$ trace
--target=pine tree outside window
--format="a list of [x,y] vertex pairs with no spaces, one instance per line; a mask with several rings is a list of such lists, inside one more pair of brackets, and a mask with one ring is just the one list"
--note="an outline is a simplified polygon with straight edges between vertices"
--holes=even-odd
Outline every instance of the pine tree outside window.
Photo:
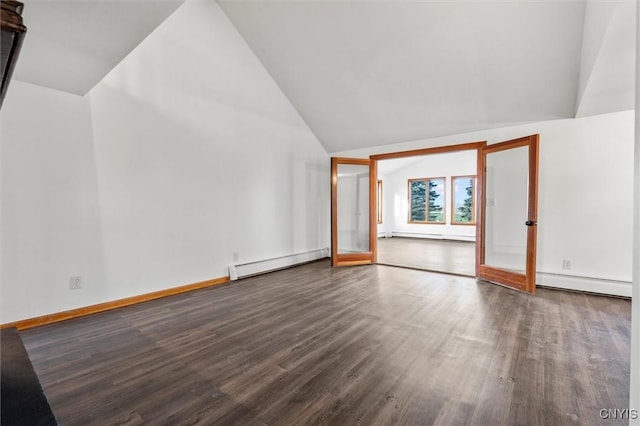
[[452,179],[452,212],[451,223],[457,225],[475,225],[475,176],[454,176]]
[[409,215],[409,223],[445,224],[445,177],[439,178],[409,179],[409,204],[410,208]]

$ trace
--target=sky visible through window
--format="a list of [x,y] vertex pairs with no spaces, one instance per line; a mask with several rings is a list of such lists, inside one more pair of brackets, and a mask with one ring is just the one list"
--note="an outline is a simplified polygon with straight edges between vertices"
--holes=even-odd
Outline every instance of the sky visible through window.
[[454,209],[452,221],[455,223],[473,223],[474,219],[473,210],[474,206],[473,205],[474,177],[460,176],[462,177],[453,177]]

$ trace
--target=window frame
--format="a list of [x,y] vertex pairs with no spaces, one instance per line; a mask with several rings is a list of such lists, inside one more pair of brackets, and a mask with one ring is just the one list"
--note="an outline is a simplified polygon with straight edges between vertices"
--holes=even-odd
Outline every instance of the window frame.
[[[447,213],[446,191],[447,185],[447,180],[446,176],[439,176],[441,177],[418,178],[408,179],[407,189],[408,193],[408,224],[419,224],[442,225],[446,225]],[[429,182],[435,180],[441,180],[443,187],[442,194],[443,198],[442,205],[442,221],[429,221],[429,212],[430,214],[428,199],[428,194]],[[412,220],[411,215],[412,198],[411,187],[412,182],[418,182],[423,180],[426,184],[425,205],[425,220],[423,221]]]
[[[476,226],[476,215],[477,187],[477,175],[458,175],[454,176],[451,176],[451,214],[450,221],[451,225],[464,226]],[[455,179],[472,179],[473,190],[471,195],[472,199],[472,207],[471,211],[472,215],[472,218],[470,222],[462,222],[456,221],[456,208],[455,204],[456,200],[455,193]]]

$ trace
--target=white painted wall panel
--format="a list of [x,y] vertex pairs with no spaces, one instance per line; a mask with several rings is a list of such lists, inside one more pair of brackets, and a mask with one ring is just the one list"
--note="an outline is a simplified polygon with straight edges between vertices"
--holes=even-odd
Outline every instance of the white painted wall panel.
[[[2,323],[93,304],[104,300],[106,288],[101,228],[89,102],[86,98],[13,80],[2,110],[2,128],[1,132],[2,162],[0,169],[2,177],[2,265],[0,293],[0,319]],[[83,289],[73,291],[69,289],[69,276],[81,276]]]
[[91,93],[99,188],[105,239],[105,259],[109,274],[109,297],[116,298],[225,275],[229,264],[325,248],[329,243],[329,163],[327,154],[216,4],[207,2],[187,2],[99,84]]
[[[329,159],[327,153],[214,2],[186,2],[84,98],[15,81],[2,109],[2,295],[0,322],[4,323],[150,292],[227,275],[229,264],[294,254],[328,247],[330,235]],[[70,291],[68,281],[71,274],[83,276],[83,289]]]

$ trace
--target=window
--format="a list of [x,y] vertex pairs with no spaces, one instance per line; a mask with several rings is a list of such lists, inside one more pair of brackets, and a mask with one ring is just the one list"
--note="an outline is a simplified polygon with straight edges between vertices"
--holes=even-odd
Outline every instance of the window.
[[378,180],[377,183],[377,199],[376,197],[377,203],[377,223],[381,225],[383,221],[382,216],[382,180]]
[[452,179],[452,214],[451,223],[458,225],[475,225],[475,176],[454,176]]
[[413,179],[409,179],[409,204],[410,208],[409,217],[409,223],[445,224],[445,177],[439,178]]

